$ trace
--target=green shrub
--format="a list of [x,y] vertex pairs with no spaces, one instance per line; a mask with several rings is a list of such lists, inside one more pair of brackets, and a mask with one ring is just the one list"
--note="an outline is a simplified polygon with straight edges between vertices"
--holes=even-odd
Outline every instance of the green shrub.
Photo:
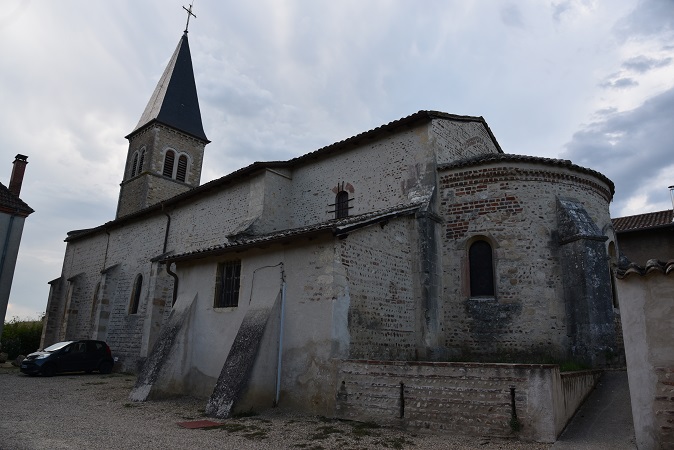
[[9,360],[13,360],[19,355],[26,355],[35,351],[39,348],[43,323],[42,319],[31,321],[22,321],[14,317],[11,321],[5,323],[0,341],[2,351],[8,353]]

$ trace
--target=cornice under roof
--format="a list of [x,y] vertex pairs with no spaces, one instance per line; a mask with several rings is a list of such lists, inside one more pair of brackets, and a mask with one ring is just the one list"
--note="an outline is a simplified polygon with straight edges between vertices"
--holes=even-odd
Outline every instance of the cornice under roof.
[[531,156],[500,153],[502,154],[485,154],[442,165],[437,168],[440,170],[461,168],[475,166],[492,162],[504,162],[527,163],[545,164],[545,165],[562,167],[595,176],[605,182],[609,187],[611,195],[615,195],[615,187],[613,182],[604,175],[597,171],[574,164],[569,160]]

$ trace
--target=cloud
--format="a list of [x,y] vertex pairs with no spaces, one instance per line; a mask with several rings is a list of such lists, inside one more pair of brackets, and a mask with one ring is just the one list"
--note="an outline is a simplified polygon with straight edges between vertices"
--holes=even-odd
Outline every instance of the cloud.
[[566,144],[562,157],[570,159],[580,165],[598,170],[616,182],[616,192],[613,208],[619,215],[629,205],[632,210],[636,208],[634,198],[641,196],[638,203],[643,209],[653,204],[660,204],[667,185],[662,185],[662,168],[672,165],[672,144],[674,140],[674,87],[665,92],[645,101],[640,107],[624,112],[615,112],[607,111],[601,115],[599,120],[585,126],[573,135],[572,140]]
[[638,86],[639,83],[633,79],[628,77],[622,77],[614,79],[608,79],[600,84],[601,87],[606,88],[623,89]]
[[618,35],[624,38],[653,37],[670,39],[674,33],[674,1],[670,0],[641,0],[637,5],[633,11],[623,19],[616,24],[615,31]]
[[513,4],[509,4],[502,7],[500,11],[501,19],[504,24],[511,27],[520,28],[524,28],[524,22],[522,17],[522,13],[520,9],[517,5]]
[[665,67],[671,64],[674,58],[668,57],[659,59],[646,57],[648,56],[640,55],[629,59],[622,64],[623,68],[642,74],[655,69]]

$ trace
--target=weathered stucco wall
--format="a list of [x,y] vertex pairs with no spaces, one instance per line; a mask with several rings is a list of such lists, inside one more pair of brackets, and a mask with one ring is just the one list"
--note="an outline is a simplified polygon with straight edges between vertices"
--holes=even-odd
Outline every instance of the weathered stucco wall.
[[644,450],[674,448],[674,347],[671,340],[674,335],[674,277],[657,271],[645,275],[631,274],[616,281],[621,307],[621,313],[631,401],[637,447]]
[[350,339],[349,356],[356,359],[368,358],[399,360],[416,359],[417,349],[421,346],[420,337],[421,330],[419,313],[421,309],[418,303],[419,292],[417,288],[419,282],[414,221],[414,217],[392,220],[384,226],[375,225],[351,234],[339,242],[341,262],[345,268],[350,297],[349,320]]
[[395,426],[480,436],[517,436],[522,439],[553,443],[584,397],[592,390],[600,372],[587,372],[561,377],[557,366],[544,365],[416,362],[392,362],[360,360],[339,361],[336,413],[338,418],[366,421],[371,420]]

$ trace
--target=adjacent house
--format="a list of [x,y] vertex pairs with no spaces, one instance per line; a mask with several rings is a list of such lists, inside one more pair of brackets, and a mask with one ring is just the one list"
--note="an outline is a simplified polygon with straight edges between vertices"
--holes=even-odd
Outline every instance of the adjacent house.
[[34,210],[19,198],[27,162],[27,156],[17,154],[13,163],[13,168],[8,188],[0,183],[0,336],[2,335],[12,282],[25,220]]

